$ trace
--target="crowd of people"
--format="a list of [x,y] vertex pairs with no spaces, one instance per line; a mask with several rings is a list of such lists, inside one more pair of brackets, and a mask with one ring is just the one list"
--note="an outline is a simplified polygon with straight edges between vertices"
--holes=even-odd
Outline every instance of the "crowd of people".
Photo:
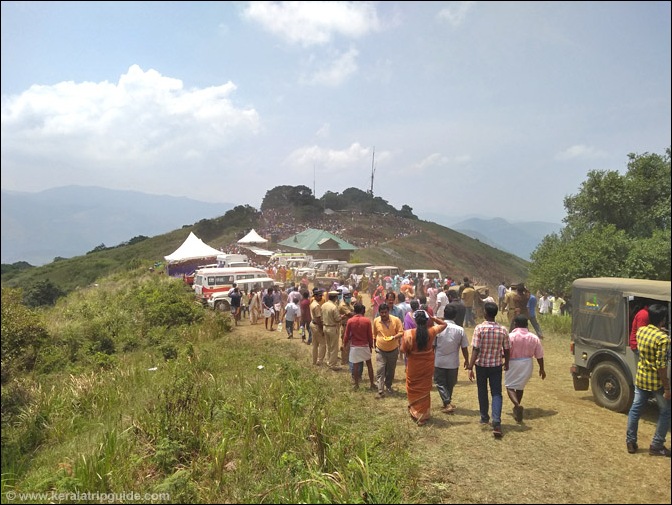
[[[442,403],[440,412],[450,415],[457,411],[453,396],[461,361],[470,381],[476,381],[480,423],[490,425],[495,438],[502,438],[503,389],[511,402],[513,417],[518,424],[524,421],[523,395],[525,387],[531,378],[536,360],[539,378],[546,379],[542,341],[543,336],[535,314],[555,313],[543,300],[548,296],[541,294],[541,304],[523,283],[507,286],[498,302],[486,292],[476,293],[469,279],[444,284],[440,292],[435,286],[439,279],[430,279],[427,283],[402,277],[396,285],[392,279],[372,279],[370,307],[365,306],[362,294],[369,286],[349,279],[338,281],[327,291],[318,287],[310,289],[308,283],[290,283],[287,288],[278,286],[239,295],[237,288],[232,288],[232,315],[236,325],[240,320],[241,307],[247,299],[247,312],[251,325],[259,324],[262,317],[267,331],[284,331],[290,340],[298,331],[302,342],[312,347],[312,364],[336,371],[348,367],[353,388],[360,389],[365,365],[370,386],[380,400],[395,393],[394,384],[397,367],[404,364],[408,414],[420,427],[431,418],[431,392],[435,386]],[[664,331],[667,320],[667,306],[652,304],[641,309],[635,316],[631,345],[637,351],[639,360],[635,385],[635,398],[628,417],[626,441],[628,453],[637,453],[637,425],[648,399],[655,398],[660,408],[658,426],[648,454],[670,457],[670,451],[664,445],[670,422],[670,388],[665,359],[669,338]],[[479,298],[483,307],[480,317],[469,311],[466,302]],[[471,347],[464,329],[470,322],[474,325]],[[500,311],[507,315],[508,326],[501,325],[496,319]],[[415,283],[419,286],[411,290],[401,288]]]
[[[266,330],[284,332],[289,340],[298,332],[302,342],[312,347],[312,364],[336,371],[348,367],[353,388],[359,389],[366,366],[369,385],[380,400],[395,393],[394,382],[397,369],[403,362],[409,415],[421,427],[431,418],[431,392],[435,386],[442,401],[441,412],[450,415],[457,411],[453,393],[461,362],[471,381],[476,380],[481,423],[490,423],[495,437],[501,437],[502,383],[506,387],[516,421],[523,422],[523,390],[532,373],[534,358],[538,362],[540,378],[546,378],[541,340],[528,329],[529,316],[522,308],[526,307],[525,288],[516,285],[524,300],[513,296],[512,327],[507,328],[495,321],[499,306],[490,295],[483,297],[483,321],[477,325],[474,314],[469,318],[465,301],[475,297],[472,283],[466,278],[458,284],[443,284],[441,291],[442,295],[433,293],[434,279],[415,290],[387,290],[381,283],[375,288],[370,307],[365,306],[361,289],[346,280],[327,291],[300,283],[291,283],[285,288],[277,285],[262,291],[253,289],[248,296],[250,324],[260,324],[262,317]],[[470,320],[474,325],[471,354],[464,328]],[[401,278],[400,287],[412,283],[409,278]]]

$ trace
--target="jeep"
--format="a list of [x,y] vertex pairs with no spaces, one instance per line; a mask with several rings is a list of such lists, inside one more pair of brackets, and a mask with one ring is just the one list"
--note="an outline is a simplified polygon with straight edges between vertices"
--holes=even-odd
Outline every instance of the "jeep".
[[[572,287],[572,331],[570,347],[574,362],[570,369],[575,390],[580,391],[591,389],[595,401],[598,405],[617,412],[627,412],[632,404],[638,357],[629,345],[629,336],[634,316],[639,309],[652,302],[666,304],[668,308],[668,335],[670,328],[669,316],[671,293],[671,282],[623,278],[606,278],[585,278],[574,280]],[[671,371],[668,355],[668,373]]]

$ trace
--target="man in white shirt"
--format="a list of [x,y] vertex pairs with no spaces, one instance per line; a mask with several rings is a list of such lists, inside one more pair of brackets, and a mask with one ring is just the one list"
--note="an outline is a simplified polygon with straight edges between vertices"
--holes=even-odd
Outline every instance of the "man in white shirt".
[[442,413],[452,414],[456,408],[452,401],[452,393],[457,380],[459,368],[459,355],[460,349],[464,358],[464,368],[468,369],[469,359],[468,349],[469,343],[463,328],[454,322],[457,311],[454,305],[447,305],[444,311],[444,317],[448,326],[436,336],[435,345],[435,360],[434,381],[443,403]]
[[449,301],[448,297],[449,285],[445,283],[443,290],[437,294],[437,302],[436,307],[434,311],[435,316],[439,318],[443,317],[445,307],[448,305]]

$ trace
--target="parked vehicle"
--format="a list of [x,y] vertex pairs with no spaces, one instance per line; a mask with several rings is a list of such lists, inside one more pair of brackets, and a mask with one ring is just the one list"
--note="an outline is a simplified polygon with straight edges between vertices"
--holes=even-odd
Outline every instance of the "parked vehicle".
[[289,262],[293,260],[302,260],[306,262],[313,258],[304,253],[292,252],[283,252],[279,253],[275,253],[270,257],[270,261],[277,261],[279,265],[289,266]]
[[204,305],[215,292],[228,292],[234,284],[246,279],[265,278],[269,275],[262,269],[246,266],[248,267],[232,268],[207,268],[196,271],[193,287],[196,296]]
[[329,260],[323,262],[317,266],[315,270],[314,277],[321,276],[330,276],[337,277],[338,273],[339,267],[346,263],[345,261],[341,260]]
[[[261,278],[243,279],[236,283],[242,293],[249,294],[252,289],[267,289],[274,286],[276,283],[272,278],[266,277],[259,277]],[[229,290],[214,293],[207,299],[207,303],[212,309],[229,312],[230,310],[230,303]],[[243,300],[246,305],[246,299],[244,296]]]
[[373,265],[365,268],[364,273],[369,278],[377,276],[378,277],[384,277],[388,276],[393,277],[399,274],[399,268],[394,266],[389,266]]
[[304,274],[311,280],[316,276],[325,276],[330,273],[336,273],[339,266],[346,261],[329,259],[316,259],[310,261],[306,266],[298,268],[295,275],[301,278]]
[[[629,347],[629,334],[635,313],[644,306],[652,302],[668,305],[668,334],[670,329],[670,318],[671,282],[621,278],[582,278],[574,281],[572,288],[572,331],[570,347],[575,363],[570,367],[575,391],[585,391],[591,389],[595,402],[603,407],[619,412],[628,412],[634,397],[634,380],[636,376],[637,356]],[[668,374],[670,366],[668,355]]]
[[300,269],[298,268],[304,267],[309,263],[310,259],[305,257],[303,258],[295,258],[286,260],[286,267],[293,270]]
[[424,269],[408,269],[404,271],[404,277],[413,277],[424,280],[426,278],[433,280],[438,280],[439,282],[442,280],[442,276],[440,270]]
[[215,263],[216,264],[212,264],[200,265],[197,267],[190,273],[184,275],[183,278],[185,282],[186,283],[193,288],[194,280],[197,271],[201,269],[218,267],[219,265]]
[[237,267],[250,266],[248,256],[244,254],[222,254],[217,256],[217,267]]
[[363,275],[365,268],[373,265],[370,263],[345,263],[340,265],[338,269],[338,274],[345,279],[349,278],[350,276],[354,274],[360,277]]

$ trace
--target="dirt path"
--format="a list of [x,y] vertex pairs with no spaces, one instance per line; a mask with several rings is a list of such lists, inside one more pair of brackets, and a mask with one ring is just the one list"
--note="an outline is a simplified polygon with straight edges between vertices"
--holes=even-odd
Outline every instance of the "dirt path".
[[[550,334],[544,340],[547,380],[539,379],[536,363],[533,377],[524,392],[525,420],[517,424],[512,415],[511,404],[505,393],[502,420],[504,437],[498,441],[493,438],[489,428],[479,424],[476,384],[468,380],[466,371],[461,370],[453,398],[458,410],[452,416],[439,412],[440,400],[436,389],[432,393],[432,420],[421,428],[412,423],[407,413],[403,362],[399,360],[394,387],[398,394],[380,399],[365,388],[353,393],[347,369],[335,373],[324,368],[314,369],[316,373],[342,383],[343,394],[350,395],[357,408],[361,408],[369,423],[392,423],[399,427],[400,436],[409,437],[424,470],[418,484],[440,503],[671,503],[670,458],[649,457],[647,450],[657,421],[657,408],[651,407],[640,422],[638,455],[628,455],[625,446],[625,431],[627,416],[598,407],[589,392],[574,392],[569,368],[571,360],[568,336]],[[263,321],[252,327],[247,320],[233,331],[275,340],[289,347],[289,352],[311,364],[311,347],[302,343],[298,332],[293,340],[288,340],[285,333],[265,331]],[[466,329],[470,340],[472,329]],[[371,307],[366,296],[365,305]]]

